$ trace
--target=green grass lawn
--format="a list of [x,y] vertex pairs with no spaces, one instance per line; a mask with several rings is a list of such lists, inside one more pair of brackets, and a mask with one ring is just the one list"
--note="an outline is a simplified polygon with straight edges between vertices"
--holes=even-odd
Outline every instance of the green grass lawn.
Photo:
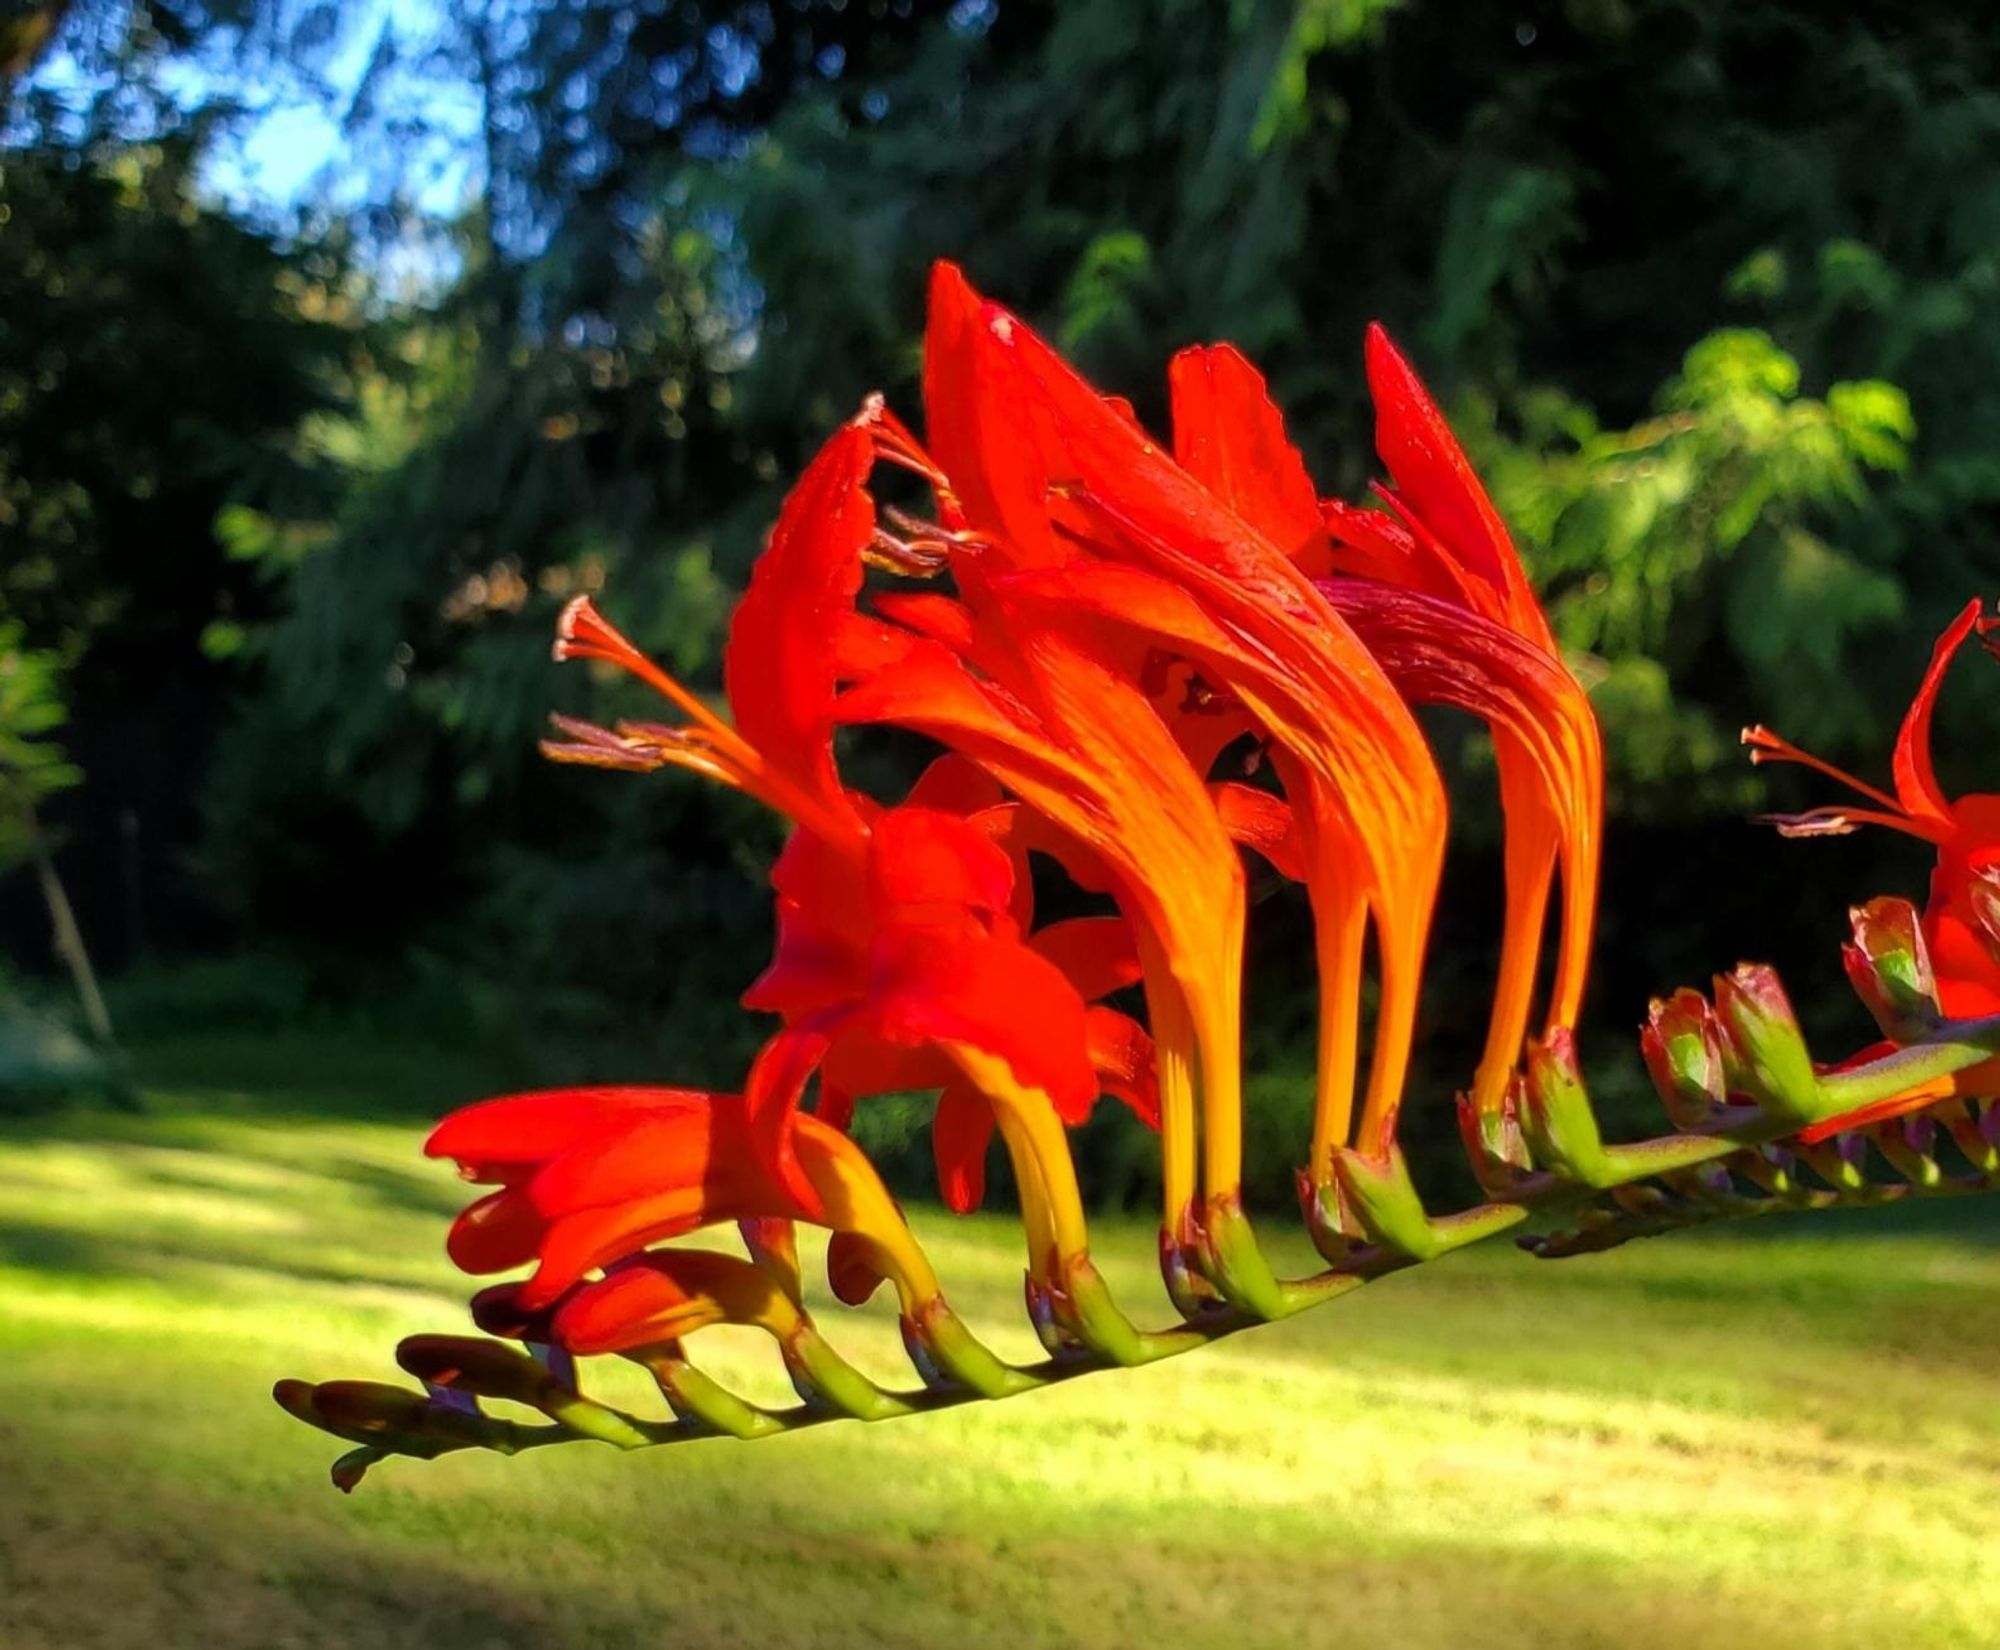
[[[204,1086],[184,1055],[142,1116],[66,1116],[0,1125],[0,1647],[103,1647],[458,1646],[1340,1646],[1344,1650],[1565,1650],[1589,1646],[1992,1647],[2000,1629],[2000,1255],[1993,1217],[1803,1219],[1740,1236],[1687,1236],[1551,1265],[1498,1248],[1388,1280],[1303,1318],[1146,1371],[1092,1377],[1043,1395],[870,1427],[850,1423],[749,1446],[717,1441],[626,1457],[598,1446],[381,1466],[350,1500],[324,1478],[340,1445],[287,1419],[267,1397],[276,1376],[393,1375],[388,1349],[403,1332],[459,1328],[464,1288],[441,1257],[441,1233],[460,1188],[415,1154],[422,1126],[384,1118],[382,1090],[423,1086],[388,1053],[368,1107],[278,1070],[255,1088]],[[980,1323],[1018,1323],[1019,1262],[1006,1220],[919,1217],[959,1303]],[[1152,1239],[1135,1223],[1103,1232],[1110,1268],[1136,1302]],[[878,1316],[860,1324],[863,1363],[890,1372],[891,1332]],[[729,1342],[720,1367],[775,1390],[753,1346]]]

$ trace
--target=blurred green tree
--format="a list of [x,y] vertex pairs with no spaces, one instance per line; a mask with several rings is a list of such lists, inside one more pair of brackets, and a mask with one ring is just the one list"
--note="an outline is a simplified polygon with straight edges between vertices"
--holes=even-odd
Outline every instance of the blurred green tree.
[[66,672],[74,754],[96,783],[54,806],[73,856],[79,921],[96,934],[125,928],[122,883],[138,876],[161,884],[169,908],[195,821],[194,797],[233,678],[227,656],[270,606],[267,585],[216,538],[215,517],[230,499],[264,499],[291,516],[311,515],[326,494],[295,434],[309,411],[337,403],[347,327],[304,312],[304,264],[192,199],[187,145],[175,142],[103,150],[90,157],[53,149],[0,151],[0,613],[31,653],[51,655]]
[[[700,935],[754,953],[766,920],[749,874],[770,827],[693,788],[550,781],[531,754],[541,708],[624,690],[547,671],[545,623],[568,592],[603,584],[638,638],[710,681],[729,595],[801,454],[871,388],[914,405],[923,270],[954,255],[1158,423],[1164,346],[1226,336],[1262,361],[1325,490],[1354,495],[1372,473],[1357,341],[1378,316],[1409,346],[1467,428],[1611,729],[1633,874],[1610,889],[1607,989],[1622,1001],[1745,944],[1810,983],[1764,850],[1736,837],[1714,900],[1739,925],[1720,943],[1651,868],[1690,851],[1680,831],[1794,797],[1741,764],[1728,730],[1761,715],[1838,756],[1877,760],[1940,618],[2000,569],[1995,330],[1984,324],[2000,190],[2000,44],[1944,0],[1534,0],[1497,12],[1405,0],[959,0],[959,4],[452,0],[413,10],[238,0],[75,0],[1,117],[10,202],[36,235],[1,234],[0,383],[41,385],[48,281],[175,296],[112,311],[91,399],[0,402],[0,444],[81,427],[85,481],[38,459],[35,521],[61,588],[0,570],[0,602],[77,670],[77,748],[98,785],[123,783],[97,741],[203,782],[202,886],[243,931],[313,943],[349,978],[353,959],[431,953],[492,982],[490,1022],[562,1026],[593,1040],[633,1026],[711,1048],[716,1078],[734,1075],[710,987],[632,959],[688,954]],[[232,147],[277,101],[320,109],[344,147],[292,200],[235,207],[291,237],[283,253],[217,211]],[[214,750],[178,745],[146,720],[162,681],[206,683],[170,720],[231,731]],[[185,481],[185,512],[120,505],[124,470]],[[135,155],[152,204],[106,226],[91,214]],[[1478,948],[1476,898],[1445,913],[1439,976]],[[1992,729],[1993,695],[1953,693],[1945,740]],[[1462,781],[1483,784],[1479,744],[1445,730]],[[205,418],[224,432],[197,452],[160,445]],[[156,622],[150,677],[119,662]],[[132,337],[167,313],[179,353]],[[1446,1003],[1435,1027],[1445,1069],[1458,1032]],[[202,365],[249,351],[242,383]],[[1816,849],[1865,888],[1863,859]],[[97,337],[61,347],[63,382]]]

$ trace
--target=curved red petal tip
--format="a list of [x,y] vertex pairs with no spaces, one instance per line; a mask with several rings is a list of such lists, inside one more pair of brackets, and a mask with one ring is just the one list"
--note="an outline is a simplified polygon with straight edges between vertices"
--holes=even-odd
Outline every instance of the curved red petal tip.
[[497,1191],[474,1202],[457,1217],[446,1235],[446,1254],[456,1267],[474,1276],[509,1270],[533,1259],[546,1227],[518,1188]]
[[860,1234],[843,1230],[835,1232],[829,1240],[826,1263],[829,1288],[838,1300],[849,1306],[857,1307],[866,1304],[885,1279],[885,1274],[878,1262],[872,1242]]
[[637,1120],[642,1114],[706,1104],[712,1097],[704,1091],[632,1085],[531,1091],[498,1097],[457,1108],[438,1123],[422,1147],[426,1156],[456,1159],[470,1174],[534,1165],[621,1120]]
[[1914,816],[1945,825],[1950,817],[1950,800],[1944,796],[1933,768],[1930,749],[1932,715],[1949,667],[1961,646],[1979,623],[1984,599],[1975,597],[1962,609],[1936,641],[1926,673],[1906,713],[1893,752],[1894,785],[1899,803]]
[[969,293],[976,301],[978,296],[972,289],[961,265],[950,258],[939,258],[933,261],[930,270],[930,301],[934,304],[942,300],[948,301]]
[[947,1086],[940,1095],[932,1127],[933,1158],[940,1189],[949,1210],[963,1216],[976,1210],[983,1200],[985,1187],[985,1157],[996,1126],[990,1106],[981,1094],[968,1085],[956,1083]]
[[1364,361],[1372,380],[1375,374],[1401,373],[1414,380],[1415,374],[1407,359],[1394,343],[1382,322],[1370,319],[1364,331]]
[[800,1218],[817,1222],[824,1214],[823,1200],[799,1160],[795,1137],[802,1121],[798,1108],[805,1085],[823,1061],[836,1033],[853,1017],[849,1008],[820,1012],[773,1035],[753,1062],[741,1102],[747,1123],[750,1146],[793,1204]]
[[1227,344],[1191,347],[1178,353],[1169,364],[1175,461],[1296,562],[1310,558],[1314,569],[1324,571],[1325,524],[1316,490],[1261,373],[1239,350]]

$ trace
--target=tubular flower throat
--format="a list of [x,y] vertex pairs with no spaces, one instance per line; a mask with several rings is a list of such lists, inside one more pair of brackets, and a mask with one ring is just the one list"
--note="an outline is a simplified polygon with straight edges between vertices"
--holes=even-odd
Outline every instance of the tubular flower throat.
[[[1601,1141],[1574,1053],[1597,895],[1604,792],[1602,741],[1497,512],[1415,372],[1377,327],[1365,347],[1386,482],[1366,508],[1320,498],[1258,371],[1228,345],[1185,350],[1170,365],[1171,442],[1085,382],[1035,333],[943,263],[932,278],[921,439],[876,397],[831,436],[786,499],[728,631],[720,705],[676,680],[581,596],[560,614],[554,655],[638,679],[668,707],[661,719],[554,720],[550,758],[633,773],[685,768],[757,798],[793,827],[772,871],[776,952],[741,998],[771,1029],[735,1092],[611,1086],[510,1095],[447,1116],[426,1148],[487,1188],[453,1224],[447,1250],[466,1273],[502,1277],[472,1301],[484,1339],[420,1335],[398,1352],[423,1394],[361,1382],[280,1383],[285,1408],[357,1446],[334,1470],[344,1488],[380,1458],[592,1438],[629,1448],[718,1432],[751,1438],[838,1416],[876,1419],[1179,1352],[1527,1219],[1787,1138],[1808,1152],[1839,1131],[1945,1103],[1976,1170],[2000,1176],[2000,1113],[1967,1111],[1990,1094],[2000,1012],[2000,797],[1944,798],[1927,754],[1931,707],[1954,649],[1994,624],[1970,606],[1942,640],[1897,744],[1894,795],[1850,780],[1759,728],[1745,734],[1757,759],[1801,762],[1848,783],[1868,804],[1781,819],[1796,834],[1881,823],[1936,843],[1940,861],[1922,921],[1894,900],[1857,911],[1848,971],[1889,1040],[1832,1066],[1810,1062],[1776,977],[1754,968],[1654,1005],[1642,1049],[1680,1135],[1625,1148]],[[1397,1147],[1446,836],[1445,788],[1415,712],[1433,704],[1470,711],[1492,733],[1505,826],[1505,923],[1485,1046],[1459,1113],[1490,1203],[1437,1221],[1422,1208]],[[1312,1136],[1299,1144],[1305,1212],[1326,1270],[1280,1279],[1242,1212],[1246,850],[1303,892],[1313,917],[1318,1026]],[[980,1205],[995,1140],[1009,1160],[1024,1232],[1027,1305],[1048,1361],[1000,1360],[956,1317],[927,1255],[848,1126],[872,1096],[929,1094],[939,1191],[955,1212]],[[1165,1328],[1139,1328],[1097,1273],[1069,1133],[1109,1098],[1159,1139]],[[828,1344],[810,1306],[799,1228],[817,1230],[833,1299],[855,1306],[888,1284],[920,1389],[883,1390]],[[750,1406],[692,1364],[683,1342],[724,1323],[763,1331],[801,1394],[795,1411]],[[843,773],[835,737],[891,727],[931,749],[899,796],[864,792]],[[1533,1245],[1558,1254],[1685,1222],[1670,1179]],[[583,1396],[574,1359],[605,1354],[642,1363],[673,1413],[649,1422]],[[883,483],[929,493],[924,510],[877,503]],[[483,1398],[539,1410],[540,1427],[486,1411]],[[1770,1197],[1794,1196],[1791,1180],[1751,1167]],[[1726,1206],[1711,1175],[1699,1219]],[[1554,961],[1541,956],[1559,884]]]

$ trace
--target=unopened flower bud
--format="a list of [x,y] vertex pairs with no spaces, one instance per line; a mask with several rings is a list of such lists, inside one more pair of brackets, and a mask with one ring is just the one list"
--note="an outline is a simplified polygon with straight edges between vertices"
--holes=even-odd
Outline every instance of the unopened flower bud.
[[1814,1121],[1819,1113],[1819,1081],[1789,1000],[1775,971],[1765,964],[1740,964],[1731,973],[1715,977],[1715,1008],[1738,1066],[1738,1078],[1757,1105],[1770,1115],[1804,1124]]
[[1572,1034],[1560,1027],[1543,1039],[1528,1043],[1523,1130],[1535,1160],[1563,1179],[1594,1186],[1608,1185],[1614,1174],[1578,1066]]
[[1391,1252],[1419,1260],[1428,1260],[1440,1252],[1441,1244],[1411,1179],[1402,1153],[1392,1145],[1384,1158],[1376,1159],[1362,1152],[1344,1149],[1337,1152],[1334,1159],[1344,1201],[1370,1240]]
[[1849,981],[1887,1038],[1899,1043],[1917,1042],[1934,1030],[1941,1018],[1934,976],[1918,912],[1908,900],[1881,897],[1849,911],[1854,939],[1841,950]]
[[1685,1130],[1697,1128],[1710,1121],[1727,1100],[1727,1077],[1723,1033],[1712,1007],[1699,993],[1685,987],[1666,999],[1654,999],[1649,1006],[1649,1019],[1640,1032],[1641,1052],[1663,1104],[1676,1127]]
[[1462,1143],[1478,1183],[1490,1198],[1504,1199],[1534,1167],[1521,1125],[1522,1087],[1518,1077],[1503,1094],[1498,1107],[1481,1108],[1464,1092],[1457,1097],[1457,1113]]

